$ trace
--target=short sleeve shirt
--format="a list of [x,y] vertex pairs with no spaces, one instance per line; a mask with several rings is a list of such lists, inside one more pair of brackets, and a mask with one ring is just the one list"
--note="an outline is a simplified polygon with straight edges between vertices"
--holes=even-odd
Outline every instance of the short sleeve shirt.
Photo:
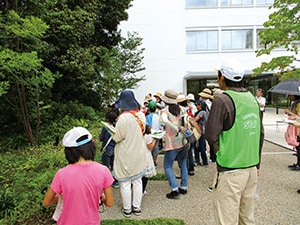
[[100,218],[98,210],[99,206],[99,203],[103,190],[111,186],[114,180],[108,168],[96,162],[92,162],[85,164],[70,164],[59,170],[55,175],[50,187],[56,194],[62,194],[64,202],[63,210],[57,224],[70,225],[100,225]]

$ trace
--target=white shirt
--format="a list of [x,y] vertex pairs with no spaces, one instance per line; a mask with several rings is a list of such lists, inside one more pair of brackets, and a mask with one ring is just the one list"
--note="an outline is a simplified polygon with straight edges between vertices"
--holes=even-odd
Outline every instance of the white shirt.
[[260,105],[262,104],[264,106],[260,106],[260,108],[260,112],[261,110],[263,112],[265,109],[266,99],[264,97],[260,96],[261,97],[256,97],[256,99],[259,104]]

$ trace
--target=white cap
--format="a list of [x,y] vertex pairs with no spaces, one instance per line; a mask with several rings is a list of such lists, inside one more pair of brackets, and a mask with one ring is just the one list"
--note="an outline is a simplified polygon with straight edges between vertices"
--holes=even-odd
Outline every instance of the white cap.
[[[92,136],[90,132],[85,128],[81,127],[74,127],[74,128],[70,130],[65,134],[62,142],[65,147],[78,147],[87,143],[92,140]],[[87,138],[78,142],[76,141],[83,136],[87,136]]]
[[234,59],[228,59],[224,61],[223,62],[220,67],[216,67],[216,70],[219,70],[224,76],[226,78],[234,82],[239,82],[243,79],[244,75],[244,68],[242,64],[238,61]]
[[187,95],[187,99],[190,100],[195,101],[195,99],[194,94],[190,93]]

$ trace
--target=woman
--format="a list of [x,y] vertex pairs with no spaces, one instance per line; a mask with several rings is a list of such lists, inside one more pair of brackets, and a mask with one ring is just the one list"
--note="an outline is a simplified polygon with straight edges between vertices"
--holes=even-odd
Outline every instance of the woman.
[[[178,94],[174,90],[170,90],[170,89],[165,91],[164,95],[161,96],[161,99],[165,102],[166,106],[161,112],[162,121],[165,125],[166,136],[165,137],[165,145],[164,152],[165,150],[164,161],[164,169],[169,182],[172,191],[165,196],[170,199],[175,199],[179,198],[179,194],[187,194],[188,175],[187,162],[187,158],[184,150],[184,146],[182,134],[179,131],[179,127],[182,126],[181,118],[187,115],[186,110],[182,107],[178,105],[176,99]],[[181,182],[179,188],[173,169],[173,164],[176,158],[180,164],[181,176]]]
[[131,217],[132,213],[139,216],[141,213],[142,191],[142,178],[145,172],[147,165],[146,153],[147,149],[144,139],[143,134],[145,130],[146,119],[144,114],[139,110],[140,106],[134,96],[133,92],[129,90],[123,90],[120,95],[119,99],[116,101],[115,106],[121,110],[121,114],[118,118],[115,128],[115,133],[111,136],[116,143],[115,147],[114,172],[113,170],[114,175],[119,182],[123,206],[122,213],[124,217]]
[[[289,94],[290,100],[292,103],[290,107],[290,109],[285,109],[285,113],[289,115],[289,116],[296,117],[300,117],[300,96],[290,95]],[[292,170],[300,170],[300,143],[296,148],[297,153],[296,154],[297,158],[297,162],[295,164],[289,165],[289,168]]]
[[114,202],[111,185],[114,181],[108,168],[98,163],[93,161],[96,151],[96,147],[92,140],[92,136],[88,130],[82,127],[75,127],[66,133],[63,139],[63,144],[65,147],[65,154],[69,164],[65,167],[59,170],[55,175],[49,189],[45,195],[43,202],[44,207],[56,204],[60,195],[63,199],[63,208],[57,222],[58,225],[73,224],[100,225],[100,216],[98,211],[100,199],[107,206],[111,207]]
[[200,165],[201,165],[199,155],[199,151],[201,154],[201,156],[203,164],[202,165],[206,166],[208,165],[208,161],[206,152],[206,148],[205,129],[205,125],[208,118],[207,108],[206,103],[204,100],[198,100],[196,104],[197,110],[198,110],[195,114],[195,120],[199,125],[200,126],[202,135],[201,136],[199,140],[199,145],[196,145],[195,148],[195,164]]

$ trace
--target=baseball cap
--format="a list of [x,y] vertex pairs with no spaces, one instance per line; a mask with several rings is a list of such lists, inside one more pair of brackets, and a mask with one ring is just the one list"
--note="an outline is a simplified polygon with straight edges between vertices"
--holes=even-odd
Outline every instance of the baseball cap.
[[155,110],[157,107],[157,105],[155,101],[150,101],[148,104],[148,108]]
[[243,79],[244,75],[244,67],[240,62],[235,59],[231,59],[224,60],[220,66],[216,66],[215,69],[220,71],[224,76],[226,78],[234,82],[239,82]]
[[[65,147],[78,147],[87,143],[92,140],[92,136],[90,132],[85,128],[81,127],[74,127],[74,128],[70,130],[65,134],[62,142]],[[78,142],[77,140],[85,135],[86,137],[87,138]]]

